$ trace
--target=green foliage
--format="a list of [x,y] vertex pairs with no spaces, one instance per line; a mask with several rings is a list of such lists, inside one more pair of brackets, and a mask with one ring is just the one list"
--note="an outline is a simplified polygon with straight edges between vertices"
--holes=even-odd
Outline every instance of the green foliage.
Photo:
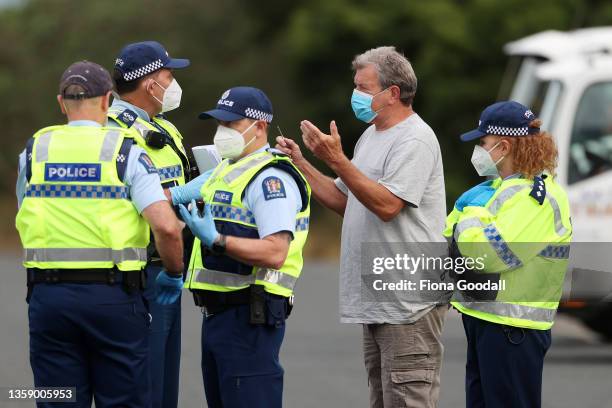
[[[496,99],[506,62],[502,47],[506,42],[546,29],[564,30],[589,25],[603,25],[612,23],[612,6],[606,1],[569,0],[405,0],[328,0],[255,2],[244,0],[175,0],[171,1],[133,0],[114,2],[99,0],[32,0],[16,8],[6,8],[0,13],[0,88],[4,103],[0,116],[4,126],[5,148],[0,151],[0,171],[14,175],[17,156],[28,137],[41,127],[63,121],[55,100],[58,80],[65,67],[76,60],[87,59],[98,62],[110,69],[119,50],[126,43],[154,38],[165,45],[173,56],[191,58],[192,66],[175,74],[184,91],[182,107],[169,115],[186,137],[188,145],[211,143],[214,124],[197,120],[197,113],[213,106],[221,93],[232,85],[252,85],[265,89],[275,106],[274,136],[278,123],[287,137],[299,138],[299,120],[308,118],[326,130],[330,120],[335,119],[339,125],[345,148],[349,154],[364,126],[355,119],[350,108],[350,96],[353,88],[350,64],[356,54],[380,45],[394,45],[412,61],[419,80],[415,109],[436,131],[443,150],[449,203],[476,180],[468,160],[471,147],[459,144],[457,134],[474,127],[482,108]],[[13,179],[4,177],[0,183],[0,190],[12,193]]]

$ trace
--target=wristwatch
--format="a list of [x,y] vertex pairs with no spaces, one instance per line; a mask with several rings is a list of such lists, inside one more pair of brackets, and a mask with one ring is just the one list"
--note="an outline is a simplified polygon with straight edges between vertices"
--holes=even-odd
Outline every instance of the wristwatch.
[[213,255],[220,256],[224,254],[226,250],[226,236],[223,234],[219,234],[218,238],[216,239],[212,245],[211,250],[213,254]]

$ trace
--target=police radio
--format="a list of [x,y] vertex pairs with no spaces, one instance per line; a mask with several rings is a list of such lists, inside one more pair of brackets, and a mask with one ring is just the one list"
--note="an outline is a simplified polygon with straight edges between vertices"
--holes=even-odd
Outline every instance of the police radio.
[[163,133],[158,131],[152,130],[147,130],[144,136],[145,141],[147,145],[153,148],[157,149],[161,149],[166,146],[167,142],[167,136]]

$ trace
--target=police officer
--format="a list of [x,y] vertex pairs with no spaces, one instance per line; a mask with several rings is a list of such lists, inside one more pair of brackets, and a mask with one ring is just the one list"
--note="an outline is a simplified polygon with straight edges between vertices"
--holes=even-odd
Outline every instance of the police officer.
[[24,265],[28,271],[30,346],[30,359],[36,387],[76,387],[76,403],[38,403],[38,407],[90,407],[93,395],[97,407],[148,407],[150,403],[150,385],[148,379],[148,334],[149,318],[142,295],[144,283],[143,269],[147,259],[146,253],[151,227],[162,261],[171,276],[181,276],[183,272],[181,227],[161,188],[158,172],[146,152],[135,144],[131,132],[105,126],[112,86],[110,74],[98,64],[83,61],[71,65],[62,76],[57,98],[62,111],[68,118],[68,124],[48,127],[40,130],[30,139],[20,158],[20,169],[17,189],[20,206],[16,223],[24,249]]
[[[163,114],[179,107],[182,91],[172,71],[190,66],[189,60],[172,58],[161,44],[152,40],[125,45],[116,60],[113,75],[117,96],[109,110],[109,124],[134,131],[135,142],[146,151],[158,170],[162,187],[185,199],[197,198],[205,178],[201,177],[184,186],[190,175],[190,163],[179,132]],[[180,296],[183,279],[172,279],[164,270],[152,243],[149,248],[149,261],[146,268],[147,284],[145,295],[148,300],[152,319],[150,339],[151,374],[153,393],[153,407],[173,408],[177,406],[178,400],[181,330]],[[193,237],[185,237],[185,246],[190,250]]]
[[528,108],[516,102],[497,102],[483,111],[478,128],[461,136],[462,141],[479,140],[473,151],[472,162],[479,175],[493,178],[469,190],[460,196],[447,220],[446,236],[452,239],[451,254],[472,259],[471,264],[476,266],[470,272],[456,276],[464,281],[462,290],[456,292],[452,304],[461,312],[468,343],[466,371],[466,401],[468,407],[540,407],[543,361],[551,342],[551,328],[561,295],[568,259],[572,230],[567,195],[554,178],[558,152],[550,134],[540,129],[541,123]]
[[193,202],[190,211],[180,206],[182,217],[198,239],[194,245],[186,286],[193,292],[196,305],[201,307],[204,314],[202,328],[202,369],[208,407],[278,407],[282,406],[283,370],[279,362],[279,352],[284,335],[286,318],[289,314],[294,287],[303,266],[302,251],[307,236],[310,207],[310,188],[303,176],[287,156],[269,146],[267,140],[268,127],[273,117],[271,102],[261,90],[249,87],[234,87],[222,94],[215,109],[202,113],[200,119],[215,118],[219,124],[213,142],[223,158],[201,190],[206,205],[202,216]]

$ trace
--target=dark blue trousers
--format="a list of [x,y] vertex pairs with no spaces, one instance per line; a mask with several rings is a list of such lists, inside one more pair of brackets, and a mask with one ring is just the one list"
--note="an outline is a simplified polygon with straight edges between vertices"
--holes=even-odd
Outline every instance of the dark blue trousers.
[[76,403],[38,403],[37,407],[81,408],[91,406],[93,396],[97,408],[123,407],[138,408],[150,407],[150,386],[148,362],[148,342],[149,320],[141,292],[127,294],[120,285],[59,283],[55,284],[35,284],[29,303],[30,361],[36,387],[76,387]]
[[176,408],[178,404],[181,339],[181,297],[172,305],[161,305],[155,302],[155,280],[162,268],[148,265],[146,269],[147,277],[147,287],[145,291],[145,296],[148,302],[152,318],[149,339],[149,355],[150,373],[152,384],[152,408]]
[[468,344],[466,370],[466,407],[471,408],[485,407],[490,408],[539,408],[541,404],[542,377],[544,357],[551,344],[551,330],[542,330],[524,329],[492,323],[463,314],[462,317]]
[[234,307],[221,313],[204,318],[202,328],[202,370],[206,397],[209,408],[280,408],[282,404],[283,377],[284,371],[279,362],[279,352],[284,337],[285,325],[253,325],[249,323],[250,309],[248,305]]

